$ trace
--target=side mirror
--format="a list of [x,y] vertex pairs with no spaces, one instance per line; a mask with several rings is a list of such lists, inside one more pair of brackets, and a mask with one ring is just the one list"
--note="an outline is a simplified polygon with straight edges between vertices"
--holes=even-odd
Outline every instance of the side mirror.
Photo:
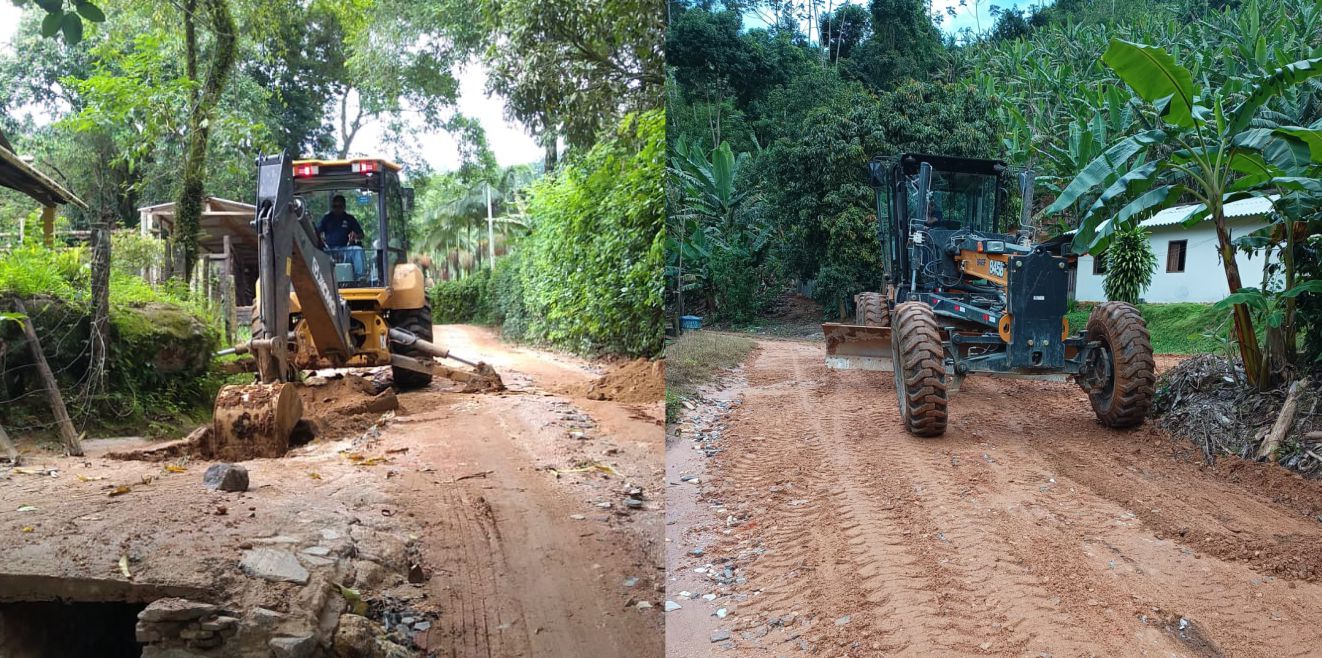
[[1029,168],[1019,173],[1019,188],[1021,199],[1021,205],[1020,232],[1032,232],[1031,220],[1033,197],[1035,182],[1035,172]]
[[930,163],[926,162],[921,162],[919,166],[918,189],[918,216],[910,218],[911,226],[914,222],[925,223],[929,215],[930,199],[930,188],[932,176],[932,167]]

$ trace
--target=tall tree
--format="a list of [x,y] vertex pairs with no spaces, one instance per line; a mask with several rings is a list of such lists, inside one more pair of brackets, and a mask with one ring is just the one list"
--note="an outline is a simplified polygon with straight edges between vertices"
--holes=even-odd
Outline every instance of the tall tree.
[[[228,80],[235,61],[237,32],[227,0],[185,0],[183,7],[185,28],[186,76],[201,87],[194,88],[189,116],[187,144],[183,164],[181,189],[176,206],[175,223],[179,244],[182,249],[184,278],[190,278],[197,255],[203,196],[205,192],[206,160],[208,143],[214,111]],[[205,80],[199,81],[198,61],[199,47],[197,35],[199,2],[203,4],[214,37],[209,64]]]

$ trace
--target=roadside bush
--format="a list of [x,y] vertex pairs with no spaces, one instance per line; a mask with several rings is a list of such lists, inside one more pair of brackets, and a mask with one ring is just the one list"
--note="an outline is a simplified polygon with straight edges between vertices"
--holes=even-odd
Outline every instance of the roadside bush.
[[491,301],[488,294],[488,287],[490,276],[488,270],[482,270],[466,277],[437,283],[432,290],[432,307],[434,321],[439,324],[468,323],[489,324],[491,320]]
[[432,290],[434,319],[441,323],[468,322],[499,325],[506,337],[551,345],[581,353],[650,356],[660,352],[662,339],[661,276],[664,249],[662,180],[664,149],[664,119],[660,111],[628,116],[614,131],[608,133],[589,151],[576,157],[558,171],[534,184],[528,204],[529,234],[517,243],[515,253],[498,261],[493,271],[484,271],[467,278],[439,283]]
[[555,345],[579,352],[651,356],[660,351],[662,339],[662,267],[664,259],[664,214],[663,171],[665,144],[663,112],[655,111],[628,116],[613,132],[604,136],[592,149],[534,187],[528,208],[532,229],[520,244],[522,297],[527,320],[526,339]]
[[1109,300],[1137,304],[1142,294],[1150,285],[1157,261],[1149,240],[1150,233],[1138,225],[1128,228],[1118,229],[1114,234],[1110,243],[1103,254],[1099,256],[1105,259],[1105,274],[1103,284],[1104,292]]

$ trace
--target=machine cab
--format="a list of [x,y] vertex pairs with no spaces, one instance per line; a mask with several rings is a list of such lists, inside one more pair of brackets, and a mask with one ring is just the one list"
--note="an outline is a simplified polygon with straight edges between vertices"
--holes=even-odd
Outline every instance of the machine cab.
[[941,241],[956,232],[973,231],[986,235],[1001,235],[1006,199],[1003,177],[1008,168],[1003,161],[918,154],[905,154],[898,157],[873,159],[869,164],[871,182],[877,192],[878,233],[887,270],[885,279],[892,284],[903,283],[899,273],[909,271],[909,259],[913,257],[908,247],[911,234],[919,230]]
[[339,160],[299,160],[293,162],[294,194],[302,198],[326,252],[334,260],[336,285],[341,289],[384,288],[391,287],[395,267],[406,262],[408,249],[407,238],[407,217],[411,204],[411,189],[402,188],[399,177],[401,166],[387,160],[374,158]]

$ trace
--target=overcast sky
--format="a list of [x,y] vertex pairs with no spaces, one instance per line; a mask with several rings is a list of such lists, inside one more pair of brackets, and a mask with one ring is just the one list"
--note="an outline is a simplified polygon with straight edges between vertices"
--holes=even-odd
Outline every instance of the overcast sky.
[[[519,123],[505,120],[503,100],[496,97],[488,97],[484,91],[486,79],[485,69],[480,66],[469,66],[460,77],[459,112],[478,119],[485,129],[489,144],[500,164],[509,165],[536,162],[543,158],[543,152]],[[437,170],[452,170],[458,167],[458,154],[455,142],[445,132],[433,130],[413,119],[416,150],[419,156]],[[379,123],[363,127],[351,146],[354,153],[393,153],[394,149],[382,143],[383,126]],[[13,6],[8,0],[0,0],[0,52],[12,52],[12,42],[22,10]]]

